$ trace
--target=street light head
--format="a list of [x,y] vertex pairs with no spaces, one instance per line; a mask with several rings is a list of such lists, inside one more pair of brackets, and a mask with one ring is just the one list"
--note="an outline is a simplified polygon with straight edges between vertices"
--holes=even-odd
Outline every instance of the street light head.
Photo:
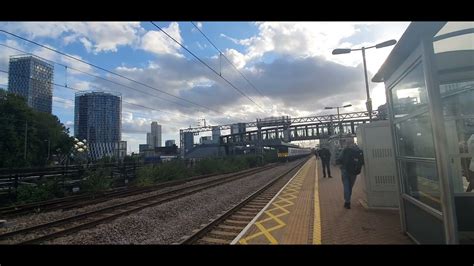
[[351,104],[349,104],[347,105],[342,106],[345,108],[347,107],[351,107],[353,105]]
[[333,107],[326,107],[323,109],[333,109]]
[[342,54],[350,53],[351,51],[351,49],[334,49],[332,52],[333,55]]
[[397,41],[393,39],[391,40],[380,43],[375,46],[377,49],[380,48],[381,48],[393,45],[397,43]]

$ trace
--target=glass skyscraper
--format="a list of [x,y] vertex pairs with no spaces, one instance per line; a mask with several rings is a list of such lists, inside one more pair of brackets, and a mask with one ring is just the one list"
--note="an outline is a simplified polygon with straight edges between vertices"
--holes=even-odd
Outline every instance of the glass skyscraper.
[[86,139],[90,146],[89,147],[90,154],[93,159],[97,159],[106,156],[116,156],[120,157],[118,151],[121,138],[121,96],[118,94],[114,94],[107,92],[80,92],[75,94],[75,114],[74,129],[75,137],[81,140]]
[[11,92],[24,97],[28,105],[34,109],[41,112],[52,113],[52,102],[54,66],[34,56],[28,55],[18,55],[10,57],[9,67],[8,90]]

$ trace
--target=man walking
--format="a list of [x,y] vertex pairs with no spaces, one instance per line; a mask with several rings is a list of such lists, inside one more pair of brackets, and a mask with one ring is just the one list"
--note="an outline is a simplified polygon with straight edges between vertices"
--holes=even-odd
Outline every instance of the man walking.
[[330,162],[331,154],[329,150],[325,147],[322,147],[319,151],[319,156],[321,159],[323,170],[323,176],[325,179],[326,175],[326,169],[327,171],[328,177],[331,178],[330,166]]
[[352,191],[357,175],[360,174],[362,166],[364,163],[363,153],[362,152],[357,145],[352,143],[345,146],[336,162],[338,164],[340,164],[342,179],[344,190],[344,206],[346,209],[350,209],[350,206]]

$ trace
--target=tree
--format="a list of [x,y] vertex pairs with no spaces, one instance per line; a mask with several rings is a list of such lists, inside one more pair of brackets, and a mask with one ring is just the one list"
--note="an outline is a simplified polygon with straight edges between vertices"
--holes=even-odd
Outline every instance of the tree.
[[[35,111],[26,104],[24,98],[0,89],[0,168],[11,167],[24,167],[43,166],[49,164],[54,157],[64,156],[70,152],[73,144],[73,138],[69,136],[69,132],[56,116],[46,113]],[[26,137],[26,160],[25,157],[25,139]],[[50,155],[48,159],[48,149]],[[25,128],[27,132],[25,136]]]

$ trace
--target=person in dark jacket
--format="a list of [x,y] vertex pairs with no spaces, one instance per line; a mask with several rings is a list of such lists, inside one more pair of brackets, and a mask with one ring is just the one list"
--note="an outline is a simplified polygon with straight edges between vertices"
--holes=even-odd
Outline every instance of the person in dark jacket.
[[325,179],[326,175],[326,170],[328,175],[331,179],[330,165],[331,152],[325,147],[322,147],[319,151],[319,156],[321,159],[323,170],[323,176]]
[[364,163],[363,154],[359,147],[353,143],[352,144],[348,144],[344,147],[336,161],[336,163],[340,165],[341,173],[342,180],[344,189],[344,208],[348,209],[352,208],[350,206],[352,191],[357,175],[360,174],[361,168]]

